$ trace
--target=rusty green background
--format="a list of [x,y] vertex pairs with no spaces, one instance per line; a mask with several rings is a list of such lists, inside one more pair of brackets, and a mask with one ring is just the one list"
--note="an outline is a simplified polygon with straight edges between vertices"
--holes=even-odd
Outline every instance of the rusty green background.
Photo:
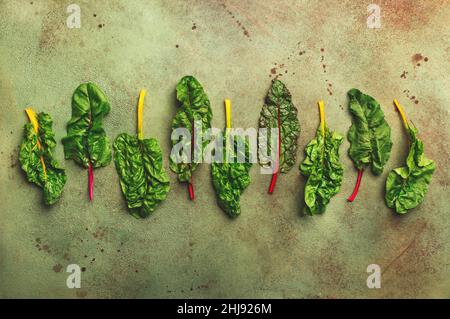
[[[450,142],[449,110],[450,38],[449,26],[450,6],[449,1],[238,1],[80,1],[20,1],[0,0],[0,297],[102,298],[249,297],[299,298],[450,297],[450,247],[449,180]],[[86,81],[96,82],[110,98],[113,110],[105,120],[105,128],[111,140],[121,132],[135,132],[135,107],[140,88],[148,89],[144,115],[144,135],[158,138],[166,155],[164,164],[168,170],[170,123],[176,111],[175,88],[177,81],[185,74],[196,75],[210,97],[214,115],[213,126],[224,127],[223,99],[232,99],[234,126],[255,128],[270,81],[277,75],[291,90],[302,128],[296,167],[278,179],[274,196],[266,193],[271,176],[260,174],[257,164],[252,168],[252,183],[242,197],[242,216],[232,221],[218,208],[210,179],[210,166],[202,165],[196,173],[196,201],[187,200],[186,186],[178,183],[174,174],[170,172],[171,188],[168,198],[150,218],[138,221],[129,215],[120,191],[114,164],[95,171],[94,203],[88,202],[87,173],[72,161],[64,161],[62,144],[58,143],[57,158],[67,170],[68,179],[62,199],[51,208],[42,205],[41,190],[27,182],[18,164],[18,148],[27,119],[22,109],[29,106],[52,115],[58,142],[65,134],[65,126],[71,114],[70,103],[72,93],[79,84]],[[351,123],[345,94],[353,86],[373,96],[381,103],[392,130],[394,144],[391,157],[381,177],[365,174],[358,199],[352,204],[345,202],[356,181],[356,172],[347,154],[349,144],[346,139],[340,150],[345,169],[343,186],[324,215],[311,217],[300,216],[304,182],[297,168],[304,155],[304,147],[314,135],[319,121],[316,100],[324,98],[329,127],[345,134]],[[397,216],[384,204],[384,190],[387,173],[404,162],[408,145],[401,121],[392,104],[396,97],[419,130],[427,156],[436,161],[437,169],[424,203],[406,216]],[[65,268],[73,262],[84,268],[80,289],[67,289]],[[367,29],[367,5],[372,2],[381,6],[382,29]],[[74,2],[81,6],[81,29],[66,28],[67,6]],[[368,264],[379,264],[382,270],[382,289],[367,289]]]

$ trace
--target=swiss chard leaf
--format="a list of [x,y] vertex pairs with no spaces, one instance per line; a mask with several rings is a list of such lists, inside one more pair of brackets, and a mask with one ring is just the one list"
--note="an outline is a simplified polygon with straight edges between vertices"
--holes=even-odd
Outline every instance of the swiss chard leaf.
[[111,149],[108,138],[103,128],[103,118],[110,112],[110,105],[104,93],[94,83],[86,83],[80,85],[75,91],[72,98],[72,117],[67,125],[67,130],[68,134],[62,141],[66,159],[72,159],[87,169],[90,162],[94,168],[110,165],[111,157]]
[[405,167],[400,167],[393,170],[389,173],[386,183],[386,193],[385,197],[388,207],[393,208],[400,214],[404,214],[410,209],[417,207],[423,200],[428,190],[429,184],[436,167],[434,161],[425,157],[423,142],[417,138],[417,129],[410,126],[407,128],[410,138],[410,148]]
[[66,176],[65,172],[54,158],[53,153],[56,143],[52,129],[52,119],[47,113],[40,113],[36,116],[29,108],[27,111],[30,117],[30,121],[33,117],[32,123],[26,124],[24,128],[25,133],[24,138],[20,146],[19,159],[22,169],[26,173],[28,181],[34,183],[43,189],[44,202],[49,205],[53,204],[58,201],[62,194],[66,180]]
[[72,117],[67,125],[67,131],[68,135],[62,139],[66,159],[72,159],[79,164],[88,169],[89,177],[89,194],[91,201],[93,197],[93,168],[103,167],[109,165],[112,157],[110,143],[103,127],[103,118],[110,112],[110,105],[104,93],[94,83],[86,83],[80,85],[75,91],[72,98]]
[[[297,116],[298,111],[292,102],[292,98],[290,92],[282,82],[278,80],[274,80],[266,98],[266,102],[261,111],[259,122],[259,128],[264,128],[268,129],[267,139],[260,135],[258,137],[258,146],[261,147],[261,143],[267,143],[267,154],[270,154],[273,148],[275,153],[277,145],[272,145],[270,133],[270,128],[279,129],[281,142],[280,146],[279,161],[279,168],[280,172],[284,173],[290,170],[295,163],[296,157],[297,140],[300,130],[300,125]],[[261,166],[268,167],[270,163],[270,158],[262,156],[259,152],[259,161]]]
[[372,172],[376,175],[381,174],[389,158],[392,146],[391,135],[391,130],[384,117],[384,114],[378,102],[370,96],[364,94],[360,91],[356,89],[352,89],[348,92],[349,102],[349,108],[353,117],[352,124],[348,133],[348,139],[351,144],[349,151],[349,155],[353,161],[358,170],[364,169],[366,166],[371,165]]
[[[284,173],[290,170],[295,163],[296,159],[297,142],[300,131],[300,125],[297,117],[298,109],[294,106],[290,92],[282,82],[278,80],[273,80],[272,85],[268,92],[265,103],[260,113],[259,126],[260,129],[267,129],[267,134],[258,133],[258,159],[261,166],[266,167],[271,167],[275,166],[274,175],[269,192],[272,192],[278,172]],[[278,141],[274,143],[271,134],[271,129],[278,129]],[[276,162],[274,166],[272,162],[272,152],[276,152]]]
[[[208,97],[203,88],[194,76],[184,76],[179,82],[176,88],[177,96],[179,103],[179,108],[172,122],[172,130],[180,128],[184,128],[188,130],[193,137],[189,140],[184,139],[172,140],[173,145],[181,143],[184,150],[191,149],[191,158],[184,162],[181,162],[170,156],[170,169],[177,174],[180,182],[188,182],[192,186],[192,175],[199,163],[194,161],[194,153],[193,140],[198,138],[194,136],[194,121],[201,121],[201,130],[204,132],[211,127],[212,111]],[[200,145],[196,145],[197,151],[203,153],[203,149],[208,143],[207,139]]]
[[316,137],[310,141],[305,150],[306,157],[299,167],[302,174],[308,178],[306,183],[304,196],[306,207],[306,212],[312,215],[325,212],[326,208],[331,198],[339,192],[342,183],[343,173],[343,167],[340,162],[339,149],[343,141],[343,136],[337,133],[330,131],[324,122],[317,130]]
[[[225,132],[223,140],[224,144],[223,145],[225,151],[223,153],[223,160],[221,163],[213,162],[211,166],[212,179],[217,198],[219,205],[229,216],[234,217],[238,216],[240,213],[240,197],[245,188],[250,184],[250,177],[249,172],[252,166],[252,164],[249,159],[249,147],[248,142],[238,135],[230,136],[228,128]],[[239,145],[245,145],[243,150]],[[245,159],[240,161],[239,162],[238,158]],[[232,156],[228,156],[228,154],[232,154]]]
[[114,161],[120,180],[121,189],[133,216],[142,218],[150,215],[155,209],[158,204],[165,199],[170,188],[168,178],[163,165],[161,149],[156,139],[152,138],[140,140],[136,136],[132,136],[123,132],[115,140],[113,145],[114,151]]
[[352,116],[352,125],[349,130],[348,135],[348,139],[350,143],[349,155],[353,161],[355,166],[358,170],[358,178],[353,193],[348,199],[351,203],[355,198],[358,192],[363,172],[370,164],[373,174],[377,175],[381,174],[390,156],[392,146],[391,135],[391,130],[384,117],[384,114],[378,102],[373,98],[356,89],[352,89],[348,92],[349,102],[349,109]]

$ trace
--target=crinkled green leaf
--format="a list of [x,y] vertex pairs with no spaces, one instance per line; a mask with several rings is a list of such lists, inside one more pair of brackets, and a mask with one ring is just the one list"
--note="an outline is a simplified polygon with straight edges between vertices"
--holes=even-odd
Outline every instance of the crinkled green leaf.
[[169,184],[169,180],[163,165],[161,149],[157,140],[153,138],[140,140],[137,137],[122,133],[115,140],[113,145],[114,151],[114,160],[117,171],[119,175],[122,192],[134,217],[143,218],[149,216],[155,209],[158,204],[165,199],[170,188]]
[[389,173],[386,183],[386,195],[385,197],[388,207],[395,208],[396,212],[400,214],[404,214],[410,209],[414,208],[422,202],[428,190],[429,184],[436,167],[434,161],[425,157],[423,142],[417,138],[417,129],[410,126],[408,130],[411,142],[410,148],[405,167],[396,168]]
[[[262,109],[260,114],[259,125],[259,129],[267,129],[267,136],[258,134],[258,159],[261,166],[265,167],[269,167],[271,163],[270,156],[272,150],[276,152],[276,145],[272,145],[272,141],[270,129],[273,128],[277,129],[280,121],[281,150],[280,148],[279,168],[280,172],[284,173],[290,170],[295,163],[296,157],[297,142],[300,131],[300,125],[297,116],[297,109],[292,102],[291,94],[284,84],[278,80],[273,80],[272,85],[267,95],[265,104]],[[267,145],[267,156],[260,151],[264,149],[263,145]],[[278,111],[281,116],[278,122]]]
[[[249,160],[249,147],[247,139],[243,140],[239,135],[232,136],[228,134],[228,130],[226,130],[223,140],[224,144],[223,159],[222,163],[213,162],[211,168],[213,184],[219,205],[229,216],[234,217],[238,216],[240,213],[240,197],[245,188],[250,184],[250,177],[249,172],[253,164]],[[244,159],[241,164],[238,160],[238,157]],[[240,144],[245,145],[244,149],[239,147]],[[231,154],[233,156],[228,156],[227,154]],[[233,148],[229,146],[233,144]]]
[[299,167],[302,174],[308,178],[305,187],[304,197],[306,206],[306,211],[312,215],[325,212],[326,208],[331,198],[339,192],[343,176],[343,167],[340,162],[339,153],[339,148],[343,141],[343,136],[337,133],[330,131],[325,124],[325,139],[319,126],[315,138],[310,141],[305,150],[306,157]]
[[370,96],[364,94],[360,91],[356,89],[352,89],[348,92],[349,102],[349,108],[353,117],[352,124],[348,133],[348,139],[351,144],[349,151],[349,155],[353,161],[358,170],[364,169],[366,165],[371,165],[372,172],[376,175],[381,174],[389,158],[392,146],[391,135],[391,130],[384,117],[384,114],[378,102]]
[[[193,129],[194,121],[201,121],[202,125],[202,131],[204,132],[211,127],[212,112],[209,100],[201,85],[194,76],[186,76],[181,79],[176,88],[177,94],[177,99],[180,103],[180,106],[172,122],[172,130],[179,128],[186,128],[192,135]],[[199,164],[193,161],[194,156],[194,152],[192,152],[191,159],[186,161],[186,163],[179,163],[170,156],[170,167],[172,171],[178,175],[179,181],[184,182],[189,181],[193,172]],[[183,149],[190,149],[192,146],[192,139],[180,141],[181,140],[172,140],[173,145],[180,143],[183,143]],[[198,146],[196,150],[202,153],[208,143],[207,139],[203,143],[202,147]]]
[[72,117],[67,125],[67,131],[68,135],[62,140],[64,147],[65,159],[72,159],[81,165],[87,168],[89,167],[89,162],[91,162],[93,167],[101,167],[109,165],[112,157],[110,144],[103,127],[103,118],[110,112],[110,105],[104,93],[93,83],[86,83],[80,85],[75,91],[72,98]]
[[[54,158],[53,151],[56,145],[52,128],[52,119],[48,114],[42,113],[38,113],[37,118],[39,126],[37,135],[31,123],[26,124],[24,128],[25,131],[24,138],[20,146],[19,159],[22,169],[26,173],[28,181],[33,183],[44,189],[44,202],[49,205],[53,204],[58,201],[62,194],[66,180],[66,176],[65,172]],[[42,155],[46,169],[45,175],[40,159]],[[39,151],[38,140],[42,147]]]

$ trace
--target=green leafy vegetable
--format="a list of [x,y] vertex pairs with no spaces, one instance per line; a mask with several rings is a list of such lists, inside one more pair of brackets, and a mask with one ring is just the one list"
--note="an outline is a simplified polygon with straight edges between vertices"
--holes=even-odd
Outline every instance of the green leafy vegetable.
[[[230,217],[237,217],[240,213],[240,197],[245,188],[250,184],[250,177],[249,172],[253,164],[249,161],[249,148],[248,141],[243,139],[238,135],[230,135],[230,101],[226,99],[225,103],[227,115],[227,127],[223,139],[223,159],[221,163],[213,162],[211,171],[213,183],[219,205]],[[242,150],[240,145],[245,145]],[[228,154],[233,154],[229,158]],[[239,158],[245,161],[238,160]]]
[[148,217],[155,209],[157,205],[165,199],[170,188],[169,184],[169,180],[163,165],[161,149],[157,140],[153,138],[144,139],[142,131],[142,111],[145,93],[143,89],[140,94],[138,105],[138,133],[136,137],[125,133],[120,134],[115,140],[113,145],[114,151],[114,161],[120,180],[121,189],[133,216],[140,218]]
[[140,140],[137,137],[122,133],[116,139],[113,145],[114,151],[114,161],[120,180],[121,189],[133,216],[143,218],[149,216],[155,209],[157,205],[165,199],[170,188],[168,178],[162,164],[162,151],[156,139],[152,138]]
[[178,161],[171,156],[170,159],[170,167],[173,172],[177,174],[180,182],[187,182],[189,186],[189,191],[190,199],[194,200],[193,179],[193,174],[199,163],[194,160],[194,151],[203,153],[203,150],[209,142],[205,139],[200,146],[197,142],[194,129],[194,122],[201,122],[201,131],[204,132],[211,127],[212,112],[209,100],[200,83],[192,76],[186,76],[181,79],[176,88],[178,101],[180,102],[180,106],[172,122],[172,130],[180,128],[186,128],[191,134],[191,140],[182,140],[181,138],[177,140],[172,140],[172,145],[182,143],[183,149],[191,149],[191,157],[183,162]]
[[72,117],[67,125],[67,130],[68,134],[62,141],[64,148],[65,158],[73,160],[84,167],[89,169],[89,192],[90,200],[93,200],[93,168],[103,167],[109,165],[112,157],[110,143],[102,126],[103,118],[110,112],[110,105],[104,93],[93,83],[86,83],[80,85],[75,91],[72,98]]
[[[285,173],[291,169],[295,163],[296,159],[297,140],[300,132],[300,125],[297,116],[297,110],[292,101],[291,94],[283,83],[278,80],[273,80],[272,85],[267,95],[265,104],[260,112],[259,129],[267,129],[267,135],[258,134],[258,157],[260,165],[264,167],[272,167],[272,161],[269,155],[272,151],[276,151],[276,156],[273,175],[269,189],[269,193],[273,192],[278,174],[279,172]],[[277,129],[278,135],[277,142],[273,145],[271,134],[271,129]],[[268,150],[264,153],[262,149]]]
[[64,169],[60,168],[58,163],[53,156],[53,151],[56,145],[52,128],[52,119],[48,114],[44,113],[35,114],[31,109],[25,109],[31,123],[27,123],[24,128],[24,139],[20,145],[19,159],[22,169],[26,173],[28,181],[33,183],[44,189],[44,202],[49,205],[56,203],[61,197],[66,180],[66,175]]
[[319,105],[321,117],[321,125],[317,130],[316,137],[310,141],[305,150],[306,157],[299,167],[302,174],[308,178],[305,187],[305,195],[306,212],[312,215],[325,212],[326,208],[331,198],[339,192],[343,176],[343,168],[339,158],[339,149],[343,141],[343,136],[337,133],[330,131],[324,121],[323,108],[323,101],[319,101]]
[[349,151],[349,155],[353,161],[358,171],[358,180],[352,195],[348,199],[348,201],[353,201],[357,194],[363,172],[366,167],[370,164],[373,174],[377,175],[381,174],[389,158],[392,146],[391,135],[391,130],[384,118],[384,114],[378,102],[370,96],[364,94],[360,91],[356,89],[352,89],[348,92],[349,100],[349,108],[353,117],[352,124],[348,133],[348,139],[351,144]]
[[388,207],[395,208],[396,212],[400,214],[404,214],[410,209],[417,207],[423,201],[428,189],[431,179],[436,167],[434,161],[425,157],[424,152],[424,146],[422,141],[417,138],[417,129],[408,125],[402,109],[396,100],[393,100],[403,119],[405,127],[409,135],[410,141],[410,148],[405,167],[396,168],[389,173],[386,183],[386,195],[385,197]]

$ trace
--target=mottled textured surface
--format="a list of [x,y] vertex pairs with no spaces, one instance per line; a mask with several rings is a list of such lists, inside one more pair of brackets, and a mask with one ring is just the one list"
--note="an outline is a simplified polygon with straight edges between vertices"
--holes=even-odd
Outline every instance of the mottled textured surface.
[[[450,242],[449,185],[450,137],[449,112],[450,35],[448,25],[449,1],[373,1],[381,6],[382,29],[367,29],[366,22],[368,1],[89,1],[76,1],[82,8],[82,25],[80,29],[69,29],[65,26],[67,1],[18,1],[0,0],[0,180],[0,297],[60,297],[69,298],[122,297],[317,297],[325,298],[380,297],[450,297]],[[345,134],[350,126],[346,92],[354,86],[375,97],[381,104],[392,130],[394,146],[385,171],[379,178],[365,173],[359,196],[353,204],[345,202],[356,181],[356,173],[347,154],[347,139],[340,150],[345,171],[342,191],[332,200],[324,216],[300,216],[305,178],[295,169],[279,177],[274,195],[266,195],[271,176],[260,174],[256,164],[251,171],[253,181],[241,198],[242,215],[232,221],[217,206],[210,178],[210,167],[202,164],[196,173],[196,201],[188,201],[186,185],[177,183],[175,174],[170,174],[171,188],[168,198],[149,219],[137,220],[129,215],[120,191],[118,178],[113,165],[96,170],[94,203],[88,201],[86,172],[71,161],[63,161],[62,144],[58,144],[56,156],[67,170],[68,180],[62,200],[50,209],[41,205],[41,191],[27,182],[18,165],[18,148],[27,119],[22,109],[28,106],[52,114],[58,142],[65,134],[65,126],[70,116],[70,97],[80,82],[94,81],[104,90],[113,108],[103,124],[111,139],[121,132],[135,133],[135,108],[140,88],[148,89],[144,117],[144,134],[160,140],[168,169],[170,122],[176,111],[175,88],[178,79],[187,74],[195,75],[208,93],[214,113],[213,126],[224,127],[223,99],[227,97],[233,101],[233,122],[235,126],[256,127],[260,110],[271,80],[277,73],[291,90],[302,128],[299,140],[297,166],[304,157],[303,148],[314,135],[318,124],[317,99],[324,98],[329,127]],[[435,160],[437,168],[424,203],[405,216],[396,216],[384,203],[384,184],[389,170],[402,165],[408,147],[401,121],[392,104],[392,98],[397,98],[420,132],[427,156]],[[65,269],[70,262],[83,266],[81,289],[67,289]],[[381,289],[368,289],[366,267],[373,263],[379,264],[383,272]]]

